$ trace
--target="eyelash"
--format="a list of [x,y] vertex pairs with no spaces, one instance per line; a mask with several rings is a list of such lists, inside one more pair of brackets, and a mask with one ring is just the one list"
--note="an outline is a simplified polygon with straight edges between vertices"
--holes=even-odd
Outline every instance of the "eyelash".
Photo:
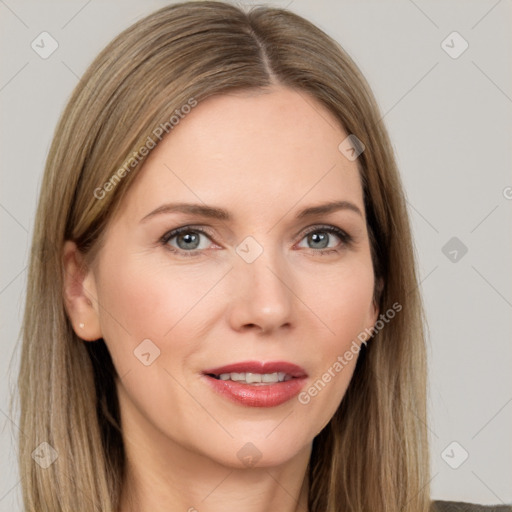
[[[317,254],[323,256],[329,254],[341,252],[342,249],[351,245],[353,241],[352,237],[347,233],[339,228],[329,225],[317,225],[307,229],[304,233],[300,241],[310,234],[317,232],[325,232],[336,235],[341,241],[340,247],[336,248],[326,248],[318,250],[312,249],[308,249]],[[203,229],[192,226],[183,226],[170,231],[166,233],[159,239],[159,243],[171,252],[188,257],[195,257],[200,256],[203,250],[197,249],[189,251],[185,251],[168,245],[169,241],[180,234],[190,232],[199,233],[204,235],[211,240],[212,235]]]

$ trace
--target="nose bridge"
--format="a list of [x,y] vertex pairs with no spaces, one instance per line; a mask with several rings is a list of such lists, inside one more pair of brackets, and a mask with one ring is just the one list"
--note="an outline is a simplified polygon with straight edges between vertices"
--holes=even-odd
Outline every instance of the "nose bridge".
[[265,246],[253,237],[247,237],[236,248],[237,255],[234,266],[234,271],[232,277],[235,289],[233,295],[232,321],[237,329],[248,325],[260,327],[263,331],[269,331],[290,323],[292,319],[293,298],[291,278],[291,273],[287,271],[286,259],[280,252],[278,247],[271,245],[270,237],[266,237]]

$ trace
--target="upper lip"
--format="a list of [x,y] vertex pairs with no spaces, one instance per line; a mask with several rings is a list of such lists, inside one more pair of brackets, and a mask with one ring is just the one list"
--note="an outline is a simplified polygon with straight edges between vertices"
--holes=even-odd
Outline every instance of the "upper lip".
[[220,367],[204,370],[203,374],[208,374],[217,376],[228,373],[249,373],[268,374],[282,372],[295,378],[307,377],[307,374],[304,369],[299,366],[292,363],[279,361],[272,362],[250,361],[234,363]]

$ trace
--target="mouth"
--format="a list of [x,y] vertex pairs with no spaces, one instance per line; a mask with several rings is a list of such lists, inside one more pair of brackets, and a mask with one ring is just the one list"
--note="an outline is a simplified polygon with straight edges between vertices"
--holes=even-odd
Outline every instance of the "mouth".
[[223,373],[219,375],[211,374],[207,374],[207,376],[217,379],[217,380],[238,382],[251,385],[261,385],[270,384],[287,381],[294,378],[283,372],[259,374],[257,373],[243,372],[239,373],[235,372],[230,373]]
[[249,361],[247,362],[236,363],[216,368],[203,371],[202,373],[207,376],[222,381],[230,381],[253,385],[263,385],[284,382],[294,379],[307,377],[305,370],[299,366],[288,362],[267,362]]
[[299,393],[303,387],[308,374],[300,367],[288,362],[270,362],[266,363],[251,361],[250,362],[236,363],[221,367],[209,369],[202,372],[207,384],[217,393],[241,405],[252,407],[273,407],[288,401]]

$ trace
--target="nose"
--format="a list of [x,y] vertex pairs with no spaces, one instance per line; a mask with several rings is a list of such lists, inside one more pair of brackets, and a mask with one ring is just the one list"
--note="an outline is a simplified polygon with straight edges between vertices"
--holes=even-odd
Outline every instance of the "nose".
[[230,296],[229,321],[233,329],[239,332],[253,330],[262,333],[271,333],[283,328],[290,328],[293,324],[293,311],[294,297],[292,277],[283,258],[269,250],[265,250],[254,262],[248,263],[237,256],[233,270],[230,274]]

